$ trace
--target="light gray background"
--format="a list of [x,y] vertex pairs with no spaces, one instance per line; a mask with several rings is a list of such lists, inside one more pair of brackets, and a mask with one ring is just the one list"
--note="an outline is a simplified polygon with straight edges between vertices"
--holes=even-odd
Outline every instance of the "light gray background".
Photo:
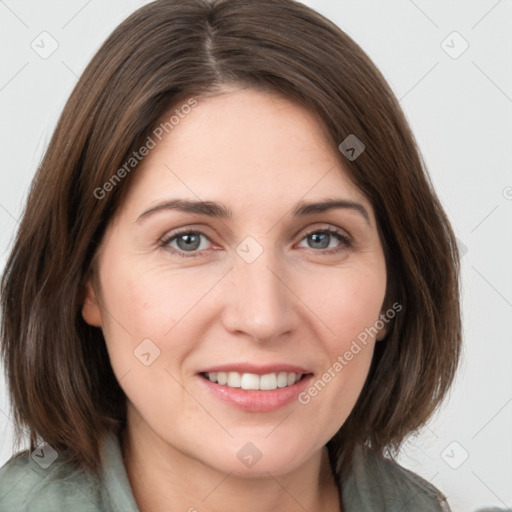
[[[449,400],[423,432],[407,441],[399,461],[424,477],[445,492],[455,512],[468,512],[485,505],[512,506],[512,350],[509,325],[512,311],[512,232],[511,228],[512,192],[511,159],[512,125],[512,30],[512,2],[508,0],[456,1],[396,0],[384,2],[377,0],[313,0],[304,2],[326,15],[357,41],[379,67],[397,95],[415,133],[437,191],[463,248],[462,269],[465,346],[463,365]],[[146,1],[100,0],[0,0],[0,270],[4,263],[30,183],[63,106],[84,66],[115,26]],[[10,457],[12,428],[4,380],[0,380],[0,466]],[[50,51],[53,37],[59,48],[44,60],[30,45]],[[45,30],[52,36],[39,35]]]

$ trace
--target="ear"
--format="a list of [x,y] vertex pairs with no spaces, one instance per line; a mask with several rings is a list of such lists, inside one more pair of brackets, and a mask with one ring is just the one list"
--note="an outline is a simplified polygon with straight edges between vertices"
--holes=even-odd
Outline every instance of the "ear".
[[386,312],[391,308],[387,306],[387,302],[385,302],[380,313],[379,318],[380,322],[376,322],[383,325],[379,330],[375,338],[376,341],[383,341],[390,330],[390,326],[392,325],[392,320],[386,317]]
[[101,311],[98,305],[96,294],[93,286],[92,279],[91,275],[87,280],[85,286],[85,295],[82,308],[82,316],[86,323],[92,326],[101,327],[102,325],[102,320]]
[[385,324],[383,328],[379,330],[379,331],[375,339],[377,340],[375,341],[382,341],[386,336],[388,332],[388,324]]
[[395,317],[388,318],[386,317],[387,313],[390,309],[394,311],[394,307],[393,306],[394,302],[392,299],[395,293],[393,282],[388,284],[388,286],[383,303],[381,307],[381,311],[379,317],[379,319],[383,325],[381,329],[378,332],[375,338],[376,341],[383,341],[387,335],[390,331],[394,323],[393,318]]

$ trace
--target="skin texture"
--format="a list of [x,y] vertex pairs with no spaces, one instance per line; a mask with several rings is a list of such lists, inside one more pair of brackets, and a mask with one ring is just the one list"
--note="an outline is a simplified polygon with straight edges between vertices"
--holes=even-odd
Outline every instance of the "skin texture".
[[[302,107],[276,95],[238,87],[209,98],[198,98],[198,105],[151,150],[138,167],[126,199],[109,226],[96,259],[95,273],[89,281],[82,313],[85,320],[103,330],[113,370],[128,399],[128,425],[122,448],[134,495],[141,510],[256,511],[340,510],[336,486],[330,471],[325,445],[342,425],[355,404],[369,370],[375,339],[371,340],[306,406],[295,401],[273,412],[247,413],[217,399],[206,389],[197,372],[210,366],[241,361],[264,365],[279,362],[302,365],[319,379],[364,329],[374,325],[382,311],[386,287],[386,266],[372,207],[363,194],[348,180],[317,118]],[[144,211],[169,198],[218,201],[233,210],[233,218],[224,220],[165,209],[136,221]],[[294,219],[291,212],[299,201],[315,201],[335,197],[355,201],[366,207],[370,223],[356,210],[338,209]],[[190,254],[178,237],[162,246],[161,239],[182,226],[205,234],[192,257],[181,257],[171,250]],[[160,356],[146,367],[133,354],[143,339],[149,339],[160,349]],[[254,237],[264,252],[249,264],[235,250],[247,236]],[[326,249],[306,235],[336,227],[351,240],[349,247],[333,236],[327,238]],[[263,454],[253,467],[245,467],[236,454],[249,441]],[[328,254],[324,251],[339,248],[339,252]]]

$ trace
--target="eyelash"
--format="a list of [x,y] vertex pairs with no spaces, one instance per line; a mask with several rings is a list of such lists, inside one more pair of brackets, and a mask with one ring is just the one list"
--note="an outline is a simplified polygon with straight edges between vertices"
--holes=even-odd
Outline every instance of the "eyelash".
[[[333,228],[325,228],[321,229],[315,229],[308,232],[302,237],[301,241],[305,238],[313,234],[322,233],[322,234],[327,233],[336,237],[341,243],[339,247],[332,249],[325,249],[317,251],[313,250],[322,254],[333,254],[341,252],[342,250],[350,248],[352,244],[350,239],[340,231]],[[202,235],[209,240],[208,236],[200,231],[191,230],[187,229],[183,229],[170,234],[161,239],[160,246],[181,257],[186,258],[197,257],[203,251],[193,251],[189,254],[183,251],[168,247],[168,244],[173,240],[184,234]]]

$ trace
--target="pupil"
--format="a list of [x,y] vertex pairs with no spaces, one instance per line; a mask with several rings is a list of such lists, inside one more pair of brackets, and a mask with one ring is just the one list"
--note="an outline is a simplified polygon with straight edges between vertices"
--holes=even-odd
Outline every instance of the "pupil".
[[320,247],[318,248],[326,248],[328,247],[328,239],[329,235],[326,233],[318,233],[310,235],[313,240],[313,244],[314,243],[320,242]]
[[182,245],[179,243],[182,242],[186,242],[179,248],[184,249],[196,249],[199,244],[198,245],[199,237],[195,234],[183,234],[178,240],[178,245]]

